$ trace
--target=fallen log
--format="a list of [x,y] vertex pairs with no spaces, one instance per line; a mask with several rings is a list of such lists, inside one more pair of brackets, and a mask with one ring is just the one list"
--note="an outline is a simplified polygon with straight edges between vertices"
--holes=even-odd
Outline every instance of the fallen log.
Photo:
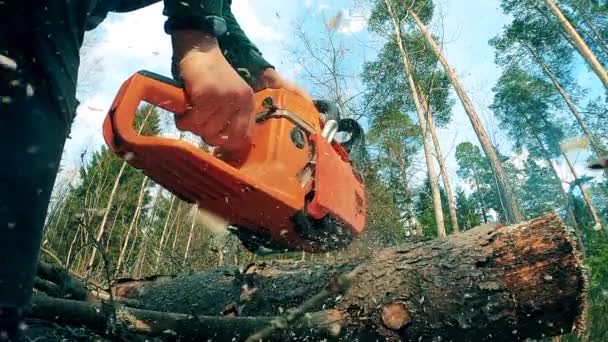
[[[508,227],[480,227],[443,239],[415,243],[381,250],[370,257],[317,265],[303,263],[258,265],[241,272],[226,268],[211,272],[182,276],[140,289],[132,300],[138,308],[129,308],[130,327],[147,326],[152,321],[163,329],[169,327],[184,340],[206,339],[213,333],[243,341],[252,330],[258,331],[284,312],[321,292],[329,281],[341,275],[348,275],[351,286],[343,295],[334,296],[308,307],[312,315],[304,315],[305,320],[316,315],[334,318],[333,324],[340,324],[340,340],[371,338],[410,341],[511,341],[556,336],[584,330],[587,283],[576,245],[559,218],[551,213],[539,218]],[[272,337],[278,340],[314,334],[309,325],[300,323],[281,328]],[[55,305],[54,317],[62,317],[62,305]],[[84,308],[82,314],[98,314],[98,311]],[[207,319],[213,320],[213,326],[203,322]],[[100,316],[90,322],[101,322]]]

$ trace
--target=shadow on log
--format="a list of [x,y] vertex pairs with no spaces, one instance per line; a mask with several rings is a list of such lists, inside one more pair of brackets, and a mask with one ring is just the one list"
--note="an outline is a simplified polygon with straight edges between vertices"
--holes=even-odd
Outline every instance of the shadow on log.
[[[330,280],[347,274],[351,284],[346,292],[308,306],[312,315],[304,315],[304,321],[284,327],[271,336],[277,340],[293,340],[322,335],[316,328],[329,323],[317,317],[333,317],[331,332],[340,340],[375,340],[434,341],[512,341],[555,336],[583,330],[586,305],[586,277],[573,241],[560,219],[552,213],[542,217],[516,225],[501,228],[479,227],[447,238],[411,244],[380,250],[371,257],[316,265],[301,263],[272,263],[249,268],[245,273],[226,268],[211,272],[182,276],[140,289],[135,297],[129,298],[128,319],[122,325],[139,333],[147,333],[140,327],[158,326],[153,335],[158,335],[158,330],[169,330],[180,336],[181,340],[201,340],[221,335],[243,341],[254,330],[260,329],[285,310],[299,305],[322,291]],[[83,316],[92,315],[89,322],[104,322],[102,311],[93,309],[91,304],[55,305],[52,315],[67,323],[78,312],[79,320],[88,320]],[[34,304],[33,317],[45,318],[44,303],[39,299],[38,308]],[[64,308],[73,313],[65,315],[61,312]],[[310,324],[311,317],[318,320]]]

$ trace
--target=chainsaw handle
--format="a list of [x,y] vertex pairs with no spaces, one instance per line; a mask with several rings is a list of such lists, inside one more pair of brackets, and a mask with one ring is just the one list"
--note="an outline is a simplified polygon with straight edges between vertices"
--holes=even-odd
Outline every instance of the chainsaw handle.
[[134,122],[138,107],[142,101],[171,112],[176,116],[183,114],[187,109],[188,105],[187,96],[181,84],[172,79],[147,71],[143,70],[137,72],[122,84],[116,97],[110,109],[109,118],[104,125],[104,136],[107,144],[115,148],[115,136],[132,136],[137,135],[134,126]]

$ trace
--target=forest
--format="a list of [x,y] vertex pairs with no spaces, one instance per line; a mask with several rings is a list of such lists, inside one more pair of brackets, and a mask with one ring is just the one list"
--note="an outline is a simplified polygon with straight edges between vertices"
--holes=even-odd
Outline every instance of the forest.
[[[524,222],[556,241],[568,240],[578,252],[586,279],[585,298],[583,318],[585,329],[573,331],[564,322],[557,333],[546,327],[547,336],[522,335],[548,341],[608,341],[608,168],[593,171],[587,166],[608,156],[608,2],[601,0],[500,0],[500,11],[511,19],[501,32],[485,43],[492,48],[500,73],[487,108],[480,106],[444,52],[446,35],[442,28],[442,10],[433,0],[352,0],[351,9],[365,14],[367,43],[339,34],[345,19],[342,11],[333,17],[311,17],[293,24],[293,44],[285,48],[300,69],[299,78],[315,97],[337,102],[345,116],[358,120],[365,129],[365,144],[359,166],[368,195],[367,232],[343,250],[319,254],[300,252],[265,255],[252,255],[232,234],[213,234],[191,216],[192,205],[181,200],[103,146],[84,155],[78,172],[62,176],[56,184],[45,228],[41,256],[44,266],[69,270],[69,277],[97,296],[117,297],[136,308],[180,313],[181,292],[157,292],[163,304],[138,305],[165,282],[190,294],[210,290],[205,298],[212,301],[217,294],[206,284],[197,289],[177,280],[199,276],[213,282],[215,272],[240,272],[245,279],[251,267],[266,265],[282,270],[340,269],[357,260],[379,263],[373,253],[411,245],[408,255],[415,259],[448,245],[463,249],[479,237],[477,231],[495,231]],[[142,135],[175,135],[175,128],[159,108],[143,104],[138,111],[136,125]],[[323,284],[310,285],[295,272],[294,280],[284,279],[276,286],[302,286],[301,297],[286,299],[266,289],[261,293],[282,306],[280,312],[315,295]],[[408,332],[426,341],[443,334],[451,341],[468,341],[466,335],[438,324],[435,328],[415,326],[403,335],[380,332],[384,337],[408,340]],[[473,132],[476,139],[450,144],[457,111],[466,119],[457,126],[459,130]],[[245,304],[231,308],[236,316],[261,316],[278,308],[253,308]],[[455,269],[467,274],[467,255],[447,260],[435,255],[435,263],[455,263]],[[50,278],[37,280],[36,289],[41,292],[65,291]],[[228,316],[225,308],[208,306],[196,313]],[[356,49],[375,51],[360,63],[351,62]],[[565,227],[552,232],[535,221],[542,217],[554,227]],[[554,304],[576,306],[572,298],[565,295]],[[182,133],[178,137],[204,147],[195,137]],[[496,324],[485,328],[499,331],[512,328]],[[508,341],[508,337],[486,337],[482,340]],[[131,296],[141,287],[150,286],[150,291]],[[404,256],[396,252],[390,256],[405,263]],[[217,289],[230,288],[217,279]],[[228,330],[230,325],[207,323]],[[354,295],[345,294],[344,300],[354,300]]]

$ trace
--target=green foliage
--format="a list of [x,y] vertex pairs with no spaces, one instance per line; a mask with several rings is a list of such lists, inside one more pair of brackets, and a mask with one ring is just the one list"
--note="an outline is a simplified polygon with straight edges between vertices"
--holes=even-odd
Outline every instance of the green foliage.
[[[392,245],[404,241],[405,237],[405,231],[401,219],[401,211],[395,200],[394,189],[389,186],[378,177],[378,171],[375,167],[370,169],[365,173],[364,180],[368,197],[368,222],[366,226],[367,231],[366,236],[376,245],[383,246]],[[375,165],[382,165],[379,162]]]
[[471,187],[472,191],[471,198],[475,198],[478,210],[481,214],[481,220],[484,224],[489,221],[488,210],[493,209],[499,213],[501,220],[505,218],[497,189],[493,172],[489,160],[481,152],[480,148],[468,142],[460,143],[456,148],[456,158],[458,165],[457,175],[467,184]]
[[[437,237],[436,220],[432,197],[431,186],[428,176],[424,182],[422,187],[418,190],[415,205],[415,212],[418,220],[422,226],[425,237]],[[440,185],[439,189],[445,223],[446,233],[449,234],[453,232],[452,222],[449,214],[449,210],[447,196],[443,188]]]
[[561,186],[559,180],[555,178],[555,173],[549,167],[541,165],[532,159],[525,162],[524,174],[527,176],[521,192],[522,202],[523,208],[530,217],[537,217],[562,206],[563,204],[562,196],[558,186]]
[[482,216],[481,212],[478,207],[479,207],[478,202],[474,196],[467,196],[467,195],[462,188],[457,188],[455,192],[456,207],[457,211],[457,216],[460,227],[462,231],[465,231],[481,224]]
[[554,115],[550,115],[551,106],[557,99],[551,84],[545,80],[532,76],[518,68],[509,68],[503,74],[494,88],[495,94],[494,103],[490,106],[501,123],[501,127],[505,129],[514,142],[517,148],[526,148],[536,155],[544,158],[551,157],[559,154],[559,142],[564,139],[564,133],[562,129],[553,119]]
[[407,25],[411,27],[415,25],[409,15],[409,11],[414,11],[425,24],[431,21],[434,10],[434,3],[430,0],[416,0],[410,1],[388,0],[375,0],[375,4],[369,19],[369,27],[370,31],[381,35],[387,32],[392,32],[393,30],[389,13],[386,2],[391,8],[393,13],[395,14],[399,21],[406,21]]

